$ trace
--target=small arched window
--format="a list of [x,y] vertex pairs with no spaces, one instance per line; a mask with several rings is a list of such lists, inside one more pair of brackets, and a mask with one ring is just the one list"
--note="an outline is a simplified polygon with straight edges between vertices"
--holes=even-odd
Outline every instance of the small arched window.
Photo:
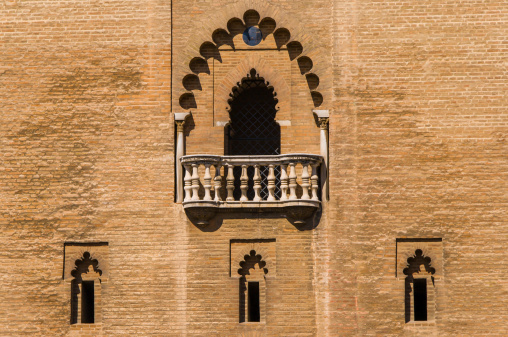
[[101,321],[100,316],[101,316],[99,300],[101,296],[101,278],[102,272],[98,267],[98,260],[92,259],[89,252],[84,252],[82,258],[75,261],[75,267],[71,274],[74,278],[71,283],[71,324],[83,323],[88,324],[92,324]]
[[423,250],[417,249],[412,257],[407,258],[408,266],[402,271],[406,275],[405,282],[405,290],[406,322],[410,322],[433,321],[435,317],[435,306],[434,279],[435,269],[431,265],[431,258],[423,255]]
[[239,322],[261,322],[265,321],[266,295],[266,287],[265,276],[268,272],[265,261],[263,261],[262,256],[257,254],[255,250],[251,250],[249,254],[245,255],[244,259],[240,264],[240,268],[237,273],[241,276],[239,280],[240,298],[240,306],[239,310],[240,314]]

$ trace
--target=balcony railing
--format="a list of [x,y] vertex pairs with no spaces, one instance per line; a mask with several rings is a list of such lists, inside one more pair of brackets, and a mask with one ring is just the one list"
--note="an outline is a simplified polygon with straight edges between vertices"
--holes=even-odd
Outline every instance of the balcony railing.
[[306,218],[310,217],[320,206],[320,166],[323,160],[322,156],[307,154],[289,154],[270,156],[230,156],[196,155],[182,156],[181,161],[185,171],[184,180],[185,195],[183,205],[189,217],[199,225],[206,225],[216,212],[222,210],[235,211],[282,211],[296,223],[304,223]]

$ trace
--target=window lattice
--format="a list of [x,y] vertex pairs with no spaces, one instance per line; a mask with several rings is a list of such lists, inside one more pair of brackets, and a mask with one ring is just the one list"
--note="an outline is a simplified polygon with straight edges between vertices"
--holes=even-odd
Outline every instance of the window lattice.
[[[275,121],[277,99],[273,88],[261,77],[252,69],[248,75],[237,86],[232,89],[231,98],[228,102],[230,106],[230,123],[227,131],[228,135],[228,155],[280,155],[280,127]],[[268,196],[267,179],[269,172],[269,167],[260,167],[261,187],[260,195],[262,199],[266,200]],[[236,201],[241,197],[240,183],[241,168],[237,166],[234,170],[235,186],[233,195]],[[247,196],[251,201],[254,196],[252,181],[254,173],[254,168],[248,168],[249,183]],[[275,194],[276,198],[280,197],[280,166],[275,166],[276,183]]]

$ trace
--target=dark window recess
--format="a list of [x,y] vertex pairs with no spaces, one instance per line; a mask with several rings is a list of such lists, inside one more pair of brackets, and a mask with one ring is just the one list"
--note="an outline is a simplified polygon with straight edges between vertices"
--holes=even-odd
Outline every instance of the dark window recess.
[[94,323],[94,281],[83,281],[81,289],[81,323]]
[[260,322],[260,309],[259,286],[259,282],[248,282],[248,322]]
[[413,283],[414,291],[414,321],[427,321],[427,283],[426,279],[414,279],[414,285]]
[[[281,146],[281,135],[280,126],[274,121],[277,111],[276,106],[278,102],[274,88],[252,69],[249,75],[241,80],[241,84],[233,88],[228,103],[230,107],[229,113],[230,117],[230,123],[226,130],[227,136],[227,153],[234,156],[241,155],[279,155]],[[261,186],[260,196],[264,200],[268,199],[268,181],[269,167],[260,166]],[[235,200],[239,200],[241,195],[240,185],[241,167],[234,167],[235,188],[233,193]],[[254,196],[253,183],[254,167],[248,167],[249,184],[247,194],[248,199],[252,200]],[[280,166],[275,166],[274,171],[276,178],[274,194],[276,198],[280,198],[280,175],[281,171]]]

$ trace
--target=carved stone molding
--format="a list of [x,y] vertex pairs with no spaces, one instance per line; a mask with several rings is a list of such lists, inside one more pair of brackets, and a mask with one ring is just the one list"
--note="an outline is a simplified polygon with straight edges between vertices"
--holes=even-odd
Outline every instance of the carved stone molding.
[[218,205],[214,202],[207,202],[198,201],[194,202],[190,202],[193,204],[185,204],[185,211],[190,220],[198,226],[201,227],[206,227],[211,219],[215,216],[218,210]]
[[285,209],[286,214],[289,218],[293,220],[295,224],[300,225],[306,224],[305,220],[311,217],[316,211],[316,207],[309,205],[296,205],[292,206],[286,206]]

